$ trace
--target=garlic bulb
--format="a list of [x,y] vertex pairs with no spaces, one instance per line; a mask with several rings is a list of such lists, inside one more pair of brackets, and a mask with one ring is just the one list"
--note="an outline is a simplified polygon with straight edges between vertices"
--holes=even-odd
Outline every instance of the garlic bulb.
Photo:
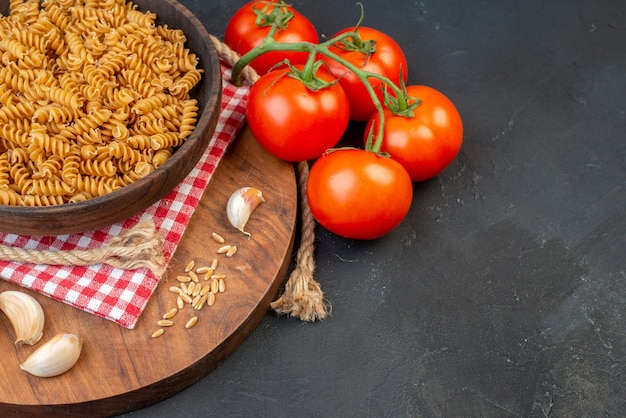
[[259,205],[265,201],[261,191],[252,187],[244,187],[235,191],[230,197],[227,204],[227,217],[232,225],[239,230],[250,237],[251,234],[245,231],[244,228],[251,214],[256,208]]
[[43,335],[44,319],[44,313],[42,308],[38,301],[27,293],[16,291],[5,291],[0,294],[0,309],[5,313],[12,325],[16,334],[16,344],[26,344],[33,345],[39,341]]
[[77,334],[67,333],[59,333],[41,346],[28,357],[20,366],[21,369],[35,376],[42,377],[51,377],[59,375],[67,371],[74,366],[80,356],[82,348],[82,340]]

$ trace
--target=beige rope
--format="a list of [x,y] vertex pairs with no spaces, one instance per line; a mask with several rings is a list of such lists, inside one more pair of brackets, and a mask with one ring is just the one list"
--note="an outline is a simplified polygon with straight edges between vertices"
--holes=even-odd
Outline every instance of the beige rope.
[[87,250],[44,250],[26,249],[0,245],[0,259],[7,261],[54,265],[73,265],[82,266],[102,263],[124,269],[148,268],[159,278],[164,274],[164,257],[162,251],[162,237],[152,222],[141,222],[134,227],[113,238],[107,243],[99,248]]
[[[278,314],[287,314],[305,321],[313,321],[326,318],[330,305],[325,302],[321,286],[314,278],[315,267],[314,252],[314,242],[315,236],[314,231],[315,223],[309,207],[306,195],[306,187],[309,171],[308,163],[304,161],[297,164],[301,212],[302,231],[300,245],[297,251],[295,267],[285,284],[283,294],[270,305]],[[214,36],[210,35],[211,40],[215,46],[220,58],[232,67],[241,58],[238,54]],[[246,66],[242,72],[243,77],[252,85],[260,77],[252,67]]]

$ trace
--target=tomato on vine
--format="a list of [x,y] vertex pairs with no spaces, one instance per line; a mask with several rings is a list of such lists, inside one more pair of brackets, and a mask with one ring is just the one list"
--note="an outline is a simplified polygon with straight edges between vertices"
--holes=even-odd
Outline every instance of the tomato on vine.
[[[463,125],[459,112],[455,106],[445,95],[433,88],[421,85],[406,86],[406,93],[409,98],[409,105],[416,105],[415,100],[419,99],[420,103],[409,111],[414,115],[401,115],[395,114],[389,109],[384,109],[384,131],[380,150],[389,154],[405,168],[413,181],[423,181],[436,176],[448,166],[457,155],[461,147],[463,138]],[[372,128],[375,133],[381,117],[377,112],[369,119],[365,132],[364,142],[367,142],[368,134]]]
[[318,157],[337,144],[346,130],[349,120],[349,106],[347,97],[327,68],[319,63],[310,68],[301,66],[270,71],[253,84],[249,93],[246,116],[250,129],[257,140],[262,146],[276,157],[293,162],[309,160]]
[[[356,31],[359,36],[357,40],[353,37],[342,42],[332,44],[327,48],[331,53],[365,71],[386,77],[397,86],[401,79],[406,82],[408,74],[408,65],[404,52],[394,39],[379,30],[366,27],[351,27],[338,32],[333,38],[346,33]],[[333,74],[339,79],[342,87],[349,98],[351,111],[351,119],[357,121],[367,121],[376,110],[371,97],[360,78],[341,63],[331,57],[324,57]],[[380,79],[369,78],[370,83],[381,101],[383,100],[383,84]]]
[[[224,42],[238,54],[243,55],[262,43],[271,31],[275,30],[274,38],[277,42],[288,43],[308,42],[317,43],[319,39],[316,29],[306,17],[282,1],[274,0],[254,0],[241,7],[231,18],[227,25],[225,32]],[[293,64],[304,64],[307,59],[307,53],[295,51],[274,51],[255,58],[250,65],[260,74],[264,74],[286,58]]]
[[411,205],[413,194],[412,182],[404,168],[397,162],[385,156],[364,150],[354,149],[338,149],[323,155],[315,161],[310,170],[306,191],[309,206],[316,221],[325,228],[337,235],[347,238],[365,240],[379,238],[396,228],[405,217]]

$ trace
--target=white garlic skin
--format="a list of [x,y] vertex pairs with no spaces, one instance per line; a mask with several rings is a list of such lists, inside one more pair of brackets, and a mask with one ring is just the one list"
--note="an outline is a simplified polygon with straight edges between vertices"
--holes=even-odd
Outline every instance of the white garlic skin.
[[242,187],[231,194],[227,204],[227,216],[230,223],[237,229],[250,237],[251,234],[244,230],[245,226],[256,207],[265,201],[261,191],[252,187]]
[[71,333],[59,333],[42,345],[27,358],[20,366],[21,369],[35,376],[42,377],[50,377],[57,376],[66,372],[73,367],[78,360],[82,350],[82,340],[77,334]]
[[29,294],[18,291],[5,291],[0,294],[0,308],[8,318],[14,329],[16,336],[15,344],[23,344],[34,345],[42,338],[45,319],[43,309],[37,300]]

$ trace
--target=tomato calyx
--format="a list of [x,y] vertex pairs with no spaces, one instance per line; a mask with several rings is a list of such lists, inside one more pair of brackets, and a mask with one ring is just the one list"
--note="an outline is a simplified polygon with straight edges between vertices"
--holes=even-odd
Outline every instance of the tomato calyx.
[[364,17],[364,8],[361,2],[356,3],[361,9],[361,15],[358,22],[354,27],[354,31],[347,33],[347,36],[337,37],[332,44],[337,48],[344,51],[355,52],[360,53],[364,55],[364,65],[368,62],[372,54],[376,52],[377,44],[375,40],[367,40],[363,41],[357,29],[360,27]]
[[286,75],[303,83],[306,88],[314,92],[330,87],[337,84],[338,80],[327,81],[320,78],[315,75],[319,69],[324,63],[321,61],[316,61],[314,58],[315,54],[311,54],[308,61],[301,70],[287,61],[286,64],[290,70],[286,72]]
[[421,105],[421,98],[410,96],[407,91],[406,85],[400,76],[400,89],[403,94],[395,95],[391,94],[385,89],[383,93],[384,101],[385,105],[389,111],[395,115],[407,118],[415,117],[414,110]]
[[285,29],[290,21],[296,16],[287,8],[288,5],[282,0],[278,2],[272,1],[259,1],[254,4],[265,4],[261,9],[253,8],[254,13],[256,14],[256,18],[255,22],[258,27],[266,27],[275,25],[278,29]]

